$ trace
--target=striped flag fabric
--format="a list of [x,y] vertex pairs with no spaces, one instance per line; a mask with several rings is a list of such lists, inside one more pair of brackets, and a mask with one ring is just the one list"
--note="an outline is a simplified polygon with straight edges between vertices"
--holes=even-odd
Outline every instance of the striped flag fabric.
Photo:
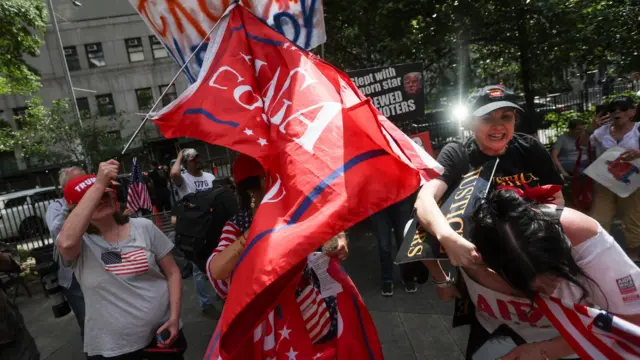
[[331,323],[330,314],[324,299],[321,296],[320,292],[310,283],[297,298],[306,328],[309,333],[312,343],[316,343],[322,339],[331,329]]
[[[148,258],[145,249],[140,249],[122,254],[111,252],[114,256],[103,256],[103,260],[105,264],[105,269],[117,276],[138,274],[146,272],[148,269]],[[102,255],[109,254],[108,252]]]
[[142,172],[137,162],[137,158],[134,158],[132,168],[130,183],[128,190],[127,203],[127,208],[135,213],[140,209],[146,209],[150,211],[152,210],[152,205],[150,196],[147,188],[143,181]]
[[599,359],[640,360],[640,327],[626,321],[605,311],[595,309],[582,305],[566,302],[554,297],[547,298],[537,297],[535,302],[544,312],[547,317],[581,359]]

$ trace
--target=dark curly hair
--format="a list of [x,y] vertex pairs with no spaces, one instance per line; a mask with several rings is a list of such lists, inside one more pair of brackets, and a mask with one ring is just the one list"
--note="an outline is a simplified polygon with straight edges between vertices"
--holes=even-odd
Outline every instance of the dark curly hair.
[[236,190],[239,200],[240,210],[247,211],[251,209],[251,199],[250,190],[261,190],[261,176],[251,176],[244,179],[236,184]]
[[583,293],[581,300],[590,295],[584,281],[595,282],[581,269],[572,256],[571,247],[562,230],[559,220],[543,213],[539,204],[522,198],[512,190],[500,190],[492,193],[481,203],[475,211],[471,222],[470,237],[487,265],[504,279],[509,285],[532,301],[537,292],[532,287],[533,282],[538,275],[549,275],[566,280],[581,289]]

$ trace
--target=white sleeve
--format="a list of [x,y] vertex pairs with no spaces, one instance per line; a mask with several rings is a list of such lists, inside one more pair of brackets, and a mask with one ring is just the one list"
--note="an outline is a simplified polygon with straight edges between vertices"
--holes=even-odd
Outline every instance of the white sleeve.
[[640,270],[626,254],[610,234],[600,227],[598,235],[573,248],[573,254],[578,264],[597,285],[586,286],[590,292],[589,301],[605,310],[622,315],[640,314]]

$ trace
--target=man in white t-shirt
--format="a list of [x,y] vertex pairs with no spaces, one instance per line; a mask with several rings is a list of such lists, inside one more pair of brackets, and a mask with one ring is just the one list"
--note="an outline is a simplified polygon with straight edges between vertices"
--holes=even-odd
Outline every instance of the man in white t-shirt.
[[[171,179],[176,186],[177,187],[179,200],[189,193],[194,193],[210,189],[213,187],[213,182],[216,178],[213,174],[201,171],[201,162],[199,153],[194,149],[188,148],[179,153],[176,161],[172,167],[170,173]],[[181,167],[184,159],[186,170],[186,172],[181,172]]]
[[[186,194],[195,193],[213,188],[213,183],[215,179],[215,175],[201,171],[201,162],[199,154],[195,149],[189,148],[184,150],[179,153],[175,162],[172,166],[170,172],[170,177],[177,189],[179,202]],[[218,319],[220,315],[220,311],[215,307],[215,294],[205,274],[192,262],[193,275],[197,294],[203,314],[214,319]],[[183,159],[185,165],[186,171],[182,171]]]

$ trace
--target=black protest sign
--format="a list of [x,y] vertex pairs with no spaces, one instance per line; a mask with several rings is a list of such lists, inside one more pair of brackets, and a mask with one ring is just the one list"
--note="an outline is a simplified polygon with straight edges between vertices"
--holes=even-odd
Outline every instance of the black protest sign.
[[351,79],[358,88],[362,94],[372,99],[372,104],[387,118],[396,123],[412,121],[424,115],[424,94],[423,69],[422,62],[367,69],[357,70],[347,72]]
[[[440,208],[452,228],[463,237],[468,238],[470,225],[469,220],[476,207],[477,202],[485,197],[490,186],[493,175],[499,159],[495,159],[486,163],[480,168],[474,170],[465,175]],[[417,219],[411,218],[405,227],[404,240],[395,260],[395,264],[399,264],[417,261],[439,259],[447,259],[446,252],[437,239],[424,230],[418,223]]]

